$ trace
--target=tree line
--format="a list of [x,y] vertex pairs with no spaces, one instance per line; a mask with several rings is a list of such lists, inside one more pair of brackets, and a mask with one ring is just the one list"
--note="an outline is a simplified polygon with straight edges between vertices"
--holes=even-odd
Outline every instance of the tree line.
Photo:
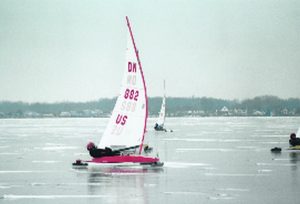
[[[259,96],[251,99],[239,100],[229,100],[205,97],[168,97],[166,101],[167,105],[167,116],[173,117],[184,116],[220,116],[218,115],[232,116],[300,116],[300,99],[296,98],[282,99],[275,96]],[[71,117],[105,117],[110,114],[116,101],[116,98],[106,98],[94,101],[84,102],[68,102],[46,103],[36,103],[16,102],[4,101],[0,102],[0,118],[6,118],[39,117],[47,116],[58,117],[66,116]],[[162,97],[149,97],[149,115],[154,116],[158,115],[162,100]],[[62,113],[66,113],[63,116]]]

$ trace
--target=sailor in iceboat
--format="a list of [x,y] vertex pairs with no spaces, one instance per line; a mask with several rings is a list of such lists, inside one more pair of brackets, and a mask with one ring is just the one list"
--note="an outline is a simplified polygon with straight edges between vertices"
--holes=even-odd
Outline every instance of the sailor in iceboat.
[[162,126],[161,126],[157,123],[155,123],[154,129],[157,131],[166,131],[164,132],[168,131]]
[[105,149],[100,149],[100,148],[98,149],[96,145],[92,142],[89,142],[87,145],[87,150],[88,150],[91,157],[96,158],[102,157],[105,156],[116,156],[121,154],[121,152],[119,151],[114,151],[110,148],[106,147]]
[[[128,150],[135,149],[139,147],[139,145],[131,147],[121,149],[117,150],[112,150],[111,148],[107,147],[106,147],[103,149],[97,148],[97,147],[93,142],[89,142],[87,145],[87,149],[89,152],[90,156],[94,158],[98,158],[106,156],[118,156],[123,154],[127,152],[128,154]],[[147,154],[152,152],[152,147],[149,147],[146,143],[144,146],[144,153]]]
[[300,138],[297,138],[295,133],[291,133],[290,136],[289,144],[292,146],[295,146],[300,145]]

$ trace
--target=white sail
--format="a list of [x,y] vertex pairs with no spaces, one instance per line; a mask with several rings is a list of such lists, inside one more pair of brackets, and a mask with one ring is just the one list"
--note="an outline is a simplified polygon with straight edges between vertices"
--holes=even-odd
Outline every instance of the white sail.
[[298,137],[300,137],[300,127],[299,127],[297,132],[296,135]]
[[166,106],[165,108],[166,104],[166,100],[165,87],[165,80],[164,83],[164,94],[161,107],[159,114],[159,119],[158,117],[157,124],[161,127],[163,127],[165,122],[165,112]]
[[141,65],[129,22],[128,18],[126,17],[129,33],[129,39],[127,45],[125,70],[119,95],[108,124],[101,139],[99,146],[101,148],[109,147],[113,149],[136,146],[138,145],[142,146],[146,127],[146,123],[148,115],[148,109],[146,88]]

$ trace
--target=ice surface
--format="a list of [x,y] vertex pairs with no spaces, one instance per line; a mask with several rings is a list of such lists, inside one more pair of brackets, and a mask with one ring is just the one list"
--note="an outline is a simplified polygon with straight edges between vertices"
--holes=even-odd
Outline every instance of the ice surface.
[[[17,119],[1,120],[0,127],[0,202],[12,204],[19,203],[52,203],[56,202],[69,204],[76,203],[161,203],[171,204],[194,203],[223,203],[265,204],[281,203],[292,204],[299,198],[300,176],[300,152],[287,150],[289,134],[299,127],[300,118],[277,118],[273,117],[265,118],[228,118],[167,118],[166,123],[167,127],[175,131],[171,133],[156,132],[152,129],[155,119],[149,119],[146,142],[155,148],[161,159],[165,164],[161,171],[133,170],[127,170],[117,169],[104,172],[84,169],[80,170],[72,169],[71,163],[78,159],[89,159],[89,155],[86,151],[85,147],[88,141],[98,142],[108,120],[99,118],[87,119]],[[269,150],[277,145],[283,149],[281,153],[273,154]]]

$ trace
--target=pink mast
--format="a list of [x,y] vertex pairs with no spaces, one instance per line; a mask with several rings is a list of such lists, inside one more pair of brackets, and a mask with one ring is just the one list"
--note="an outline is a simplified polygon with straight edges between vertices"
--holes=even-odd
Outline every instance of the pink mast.
[[131,38],[134,48],[138,63],[141,74],[144,87],[145,94],[146,108],[145,107],[146,114],[144,124],[144,130],[143,134],[142,139],[139,150],[139,154],[141,154],[143,146],[145,134],[146,133],[146,129],[148,114],[148,103],[147,92],[146,85],[143,72],[141,63],[134,39],[131,27],[129,20],[130,19],[126,16],[127,25],[130,33]]

